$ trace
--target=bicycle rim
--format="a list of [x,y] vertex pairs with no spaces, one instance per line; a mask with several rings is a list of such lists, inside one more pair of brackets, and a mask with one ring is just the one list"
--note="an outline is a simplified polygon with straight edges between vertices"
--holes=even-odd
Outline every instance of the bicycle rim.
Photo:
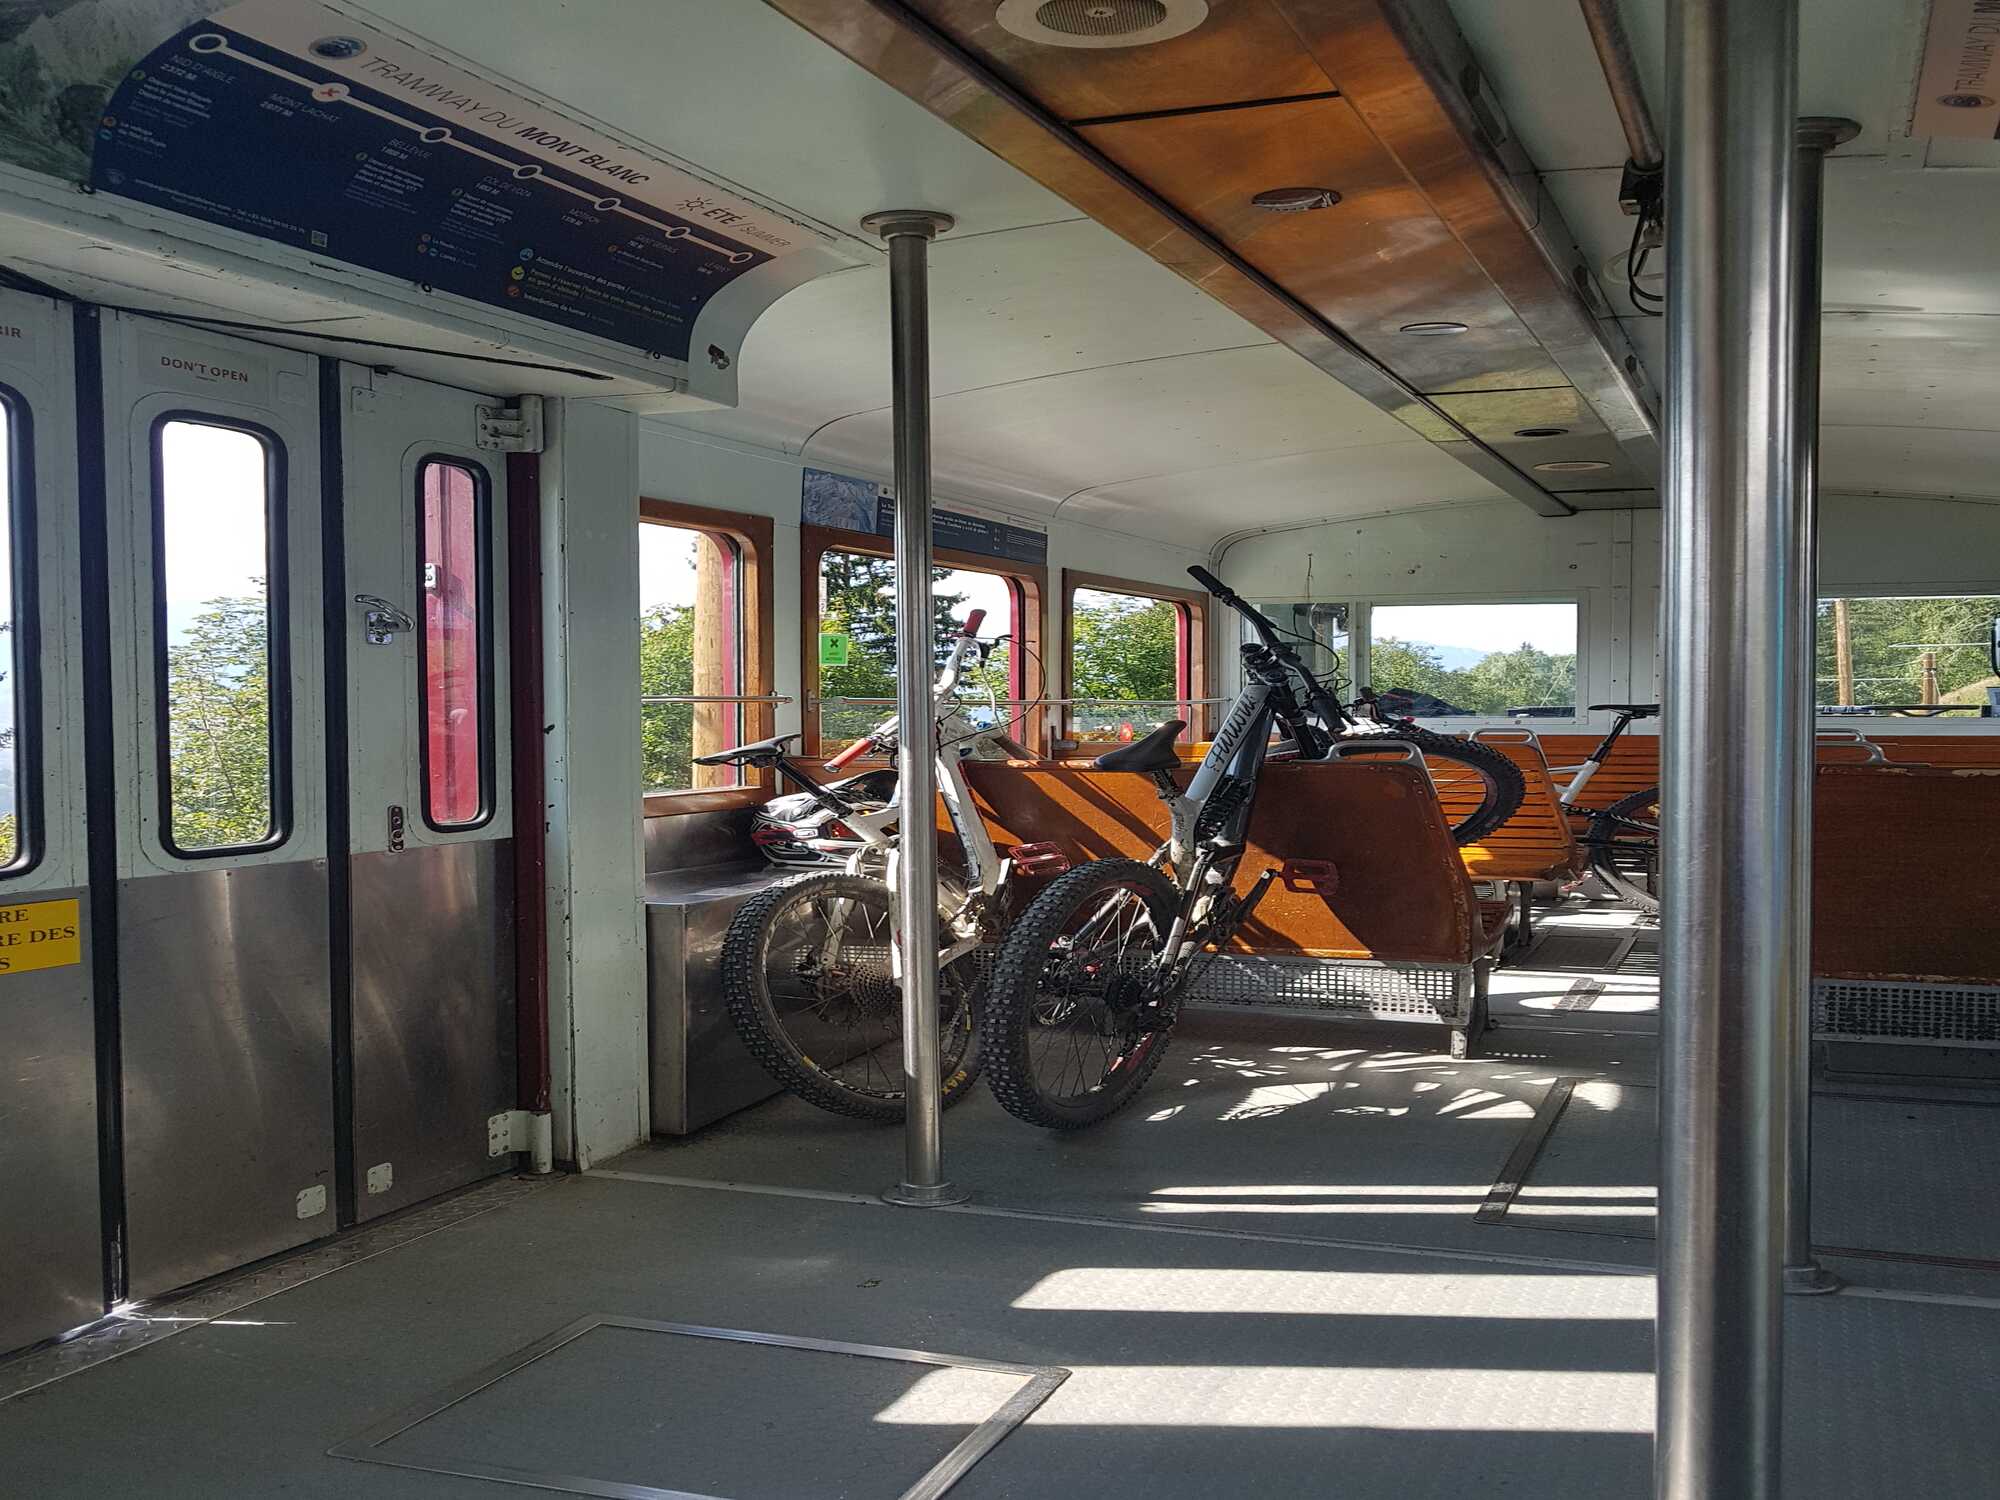
[[[750,950],[736,955],[749,985],[748,994],[731,993],[732,1013],[757,1036],[752,1051],[786,1085],[820,1107],[878,1118],[899,1118],[906,1093],[902,1049],[902,996],[891,966],[891,895],[882,883],[855,876],[829,875],[806,878],[776,892]],[[939,975],[940,1074],[948,1096],[960,1094],[969,1078],[965,1064],[974,1036],[972,965],[961,959]]]

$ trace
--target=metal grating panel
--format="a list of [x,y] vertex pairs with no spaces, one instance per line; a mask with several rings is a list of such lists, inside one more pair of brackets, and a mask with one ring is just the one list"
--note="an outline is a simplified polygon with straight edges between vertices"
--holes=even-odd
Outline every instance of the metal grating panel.
[[1814,1037],[1829,1040],[1865,1040],[1883,1043],[2000,1048],[2000,987],[1896,981],[1820,980],[1814,986]]
[[1332,1013],[1393,1021],[1413,1021],[1462,1027],[1471,1020],[1474,988],[1471,966],[1417,965],[1294,957],[1219,955],[1194,978],[1187,995],[1188,1003],[1226,1007],[1256,1007]]

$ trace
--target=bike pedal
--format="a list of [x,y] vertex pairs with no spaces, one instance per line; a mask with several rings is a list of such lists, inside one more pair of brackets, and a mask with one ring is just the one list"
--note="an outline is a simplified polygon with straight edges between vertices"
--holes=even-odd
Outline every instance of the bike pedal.
[[1008,856],[1017,872],[1029,875],[1058,875],[1068,872],[1072,867],[1071,861],[1057,844],[1046,842],[1016,845]]
[[1277,877],[1288,891],[1317,894],[1327,898],[1338,892],[1340,882],[1338,869],[1332,861],[1309,859],[1287,859],[1280,868]]

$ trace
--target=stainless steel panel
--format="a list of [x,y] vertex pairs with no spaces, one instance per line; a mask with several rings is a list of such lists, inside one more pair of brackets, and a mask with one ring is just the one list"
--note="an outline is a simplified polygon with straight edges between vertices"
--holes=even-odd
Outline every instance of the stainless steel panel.
[[[481,840],[360,855],[351,860],[355,1216],[362,1221],[511,1168],[513,1158],[488,1156],[487,1120],[517,1105],[512,843]],[[370,1184],[370,1168],[389,1167]]]
[[655,1133],[683,1135],[779,1092],[781,1088],[744,1048],[726,1011],[720,984],[721,947],[730,922],[747,899],[785,875],[774,868],[737,866],[648,878],[646,893],[649,1007],[651,1036],[651,1119]]
[[10,1209],[0,1210],[0,1352],[48,1338],[96,1318],[104,1312],[96,1124],[95,1051],[87,890],[35,891],[34,901],[79,899],[84,961],[74,966],[0,975],[0,1183]]
[[649,874],[672,874],[707,867],[742,863],[751,852],[750,831],[754,810],[748,806],[704,812],[645,818],[643,825],[644,870]]
[[323,859],[130,879],[120,883],[119,932],[126,1185],[130,1296],[153,1295],[330,1233],[335,1229],[327,869]]

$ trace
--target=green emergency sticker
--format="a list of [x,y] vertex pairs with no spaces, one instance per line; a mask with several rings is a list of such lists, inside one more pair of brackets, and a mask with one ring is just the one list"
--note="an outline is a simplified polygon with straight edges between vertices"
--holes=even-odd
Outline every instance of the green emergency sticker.
[[819,665],[836,667],[845,666],[849,663],[852,640],[848,633],[828,631],[819,634]]

